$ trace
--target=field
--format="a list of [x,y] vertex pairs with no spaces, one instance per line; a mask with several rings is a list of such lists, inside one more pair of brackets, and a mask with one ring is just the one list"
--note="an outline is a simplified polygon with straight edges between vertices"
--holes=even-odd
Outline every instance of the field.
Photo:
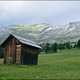
[[80,50],[78,49],[73,49],[69,50],[65,50],[59,51],[59,52],[55,54],[56,53],[51,54],[53,53],[49,54],[40,54],[39,57],[39,63],[40,64],[36,65],[31,66],[33,65],[26,66],[28,65],[8,65],[0,64],[0,79],[6,80],[7,79],[18,79],[20,80],[25,79],[29,79],[27,80],[32,79],[39,79],[37,80],[41,79],[45,79],[43,80],[50,79],[60,79],[58,80],[62,79],[60,80],[64,79],[68,79],[66,80],[73,79],[71,80],[76,79],[74,80],[79,79],[80,79]]

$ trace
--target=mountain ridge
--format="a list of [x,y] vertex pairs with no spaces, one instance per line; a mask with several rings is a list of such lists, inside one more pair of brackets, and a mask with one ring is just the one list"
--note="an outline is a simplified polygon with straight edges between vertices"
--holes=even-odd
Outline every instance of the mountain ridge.
[[80,22],[69,22],[71,23],[64,25],[59,26],[61,27],[57,26],[56,26],[44,23],[43,24],[39,24],[25,25],[14,25],[10,26],[12,25],[7,26],[7,28],[5,27],[1,27],[0,25],[0,40],[5,33],[7,36],[8,32],[12,32],[13,33],[21,36],[25,38],[27,38],[34,41],[38,43],[44,43],[49,42],[47,43],[62,42],[73,41],[77,41],[80,37]]

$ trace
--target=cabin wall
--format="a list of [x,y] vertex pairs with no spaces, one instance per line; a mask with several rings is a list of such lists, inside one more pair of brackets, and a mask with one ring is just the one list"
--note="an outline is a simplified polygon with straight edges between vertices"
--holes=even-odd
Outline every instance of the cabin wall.
[[23,45],[22,46],[21,59],[21,63],[24,64],[38,64],[38,51],[39,53],[38,49],[32,47],[25,45],[27,46]]
[[22,45],[22,50],[28,52],[26,53],[30,53],[36,55],[34,54],[39,54],[39,49],[31,46],[26,45]]
[[4,63],[12,64],[10,63],[14,64],[12,63],[18,63],[18,58],[17,60],[18,56],[16,53],[16,52],[19,53],[18,50],[17,48],[16,50],[17,46],[18,45],[19,45],[18,39],[17,41],[15,38],[13,38],[9,40],[6,44],[4,50]]
[[10,39],[6,44],[5,48],[4,59],[5,57],[4,63],[6,63],[11,64],[9,63],[14,63],[14,59],[15,47],[15,43],[14,39]]

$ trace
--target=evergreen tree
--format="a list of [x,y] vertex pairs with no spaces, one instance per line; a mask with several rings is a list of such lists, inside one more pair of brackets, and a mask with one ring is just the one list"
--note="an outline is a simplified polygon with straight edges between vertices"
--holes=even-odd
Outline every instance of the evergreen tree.
[[50,47],[50,44],[48,43],[46,43],[45,48],[45,52],[48,53],[50,49],[49,45]]
[[78,40],[77,45],[78,48],[80,48],[80,40]]
[[57,43],[53,43],[55,44],[52,44],[51,48],[52,52],[57,52],[58,47]]
[[57,47],[58,47],[56,42],[55,44],[54,42],[54,52],[57,52]]
[[68,49],[72,49],[71,48],[70,42],[67,42],[66,44],[66,48]]
[[65,43],[63,44],[59,43],[61,44],[58,44],[58,49],[61,49],[59,50],[65,49]]

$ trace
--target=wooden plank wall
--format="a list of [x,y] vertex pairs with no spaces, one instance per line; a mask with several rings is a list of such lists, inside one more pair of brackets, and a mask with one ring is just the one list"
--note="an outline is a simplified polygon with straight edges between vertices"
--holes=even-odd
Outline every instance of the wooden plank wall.
[[9,63],[7,64],[15,63],[15,48],[16,42],[15,44],[15,39],[14,38],[10,40],[6,45],[4,51],[4,63]]
[[34,55],[39,53],[39,49],[32,47],[23,45],[22,47],[23,48],[21,49],[27,53],[29,53],[34,54]]

